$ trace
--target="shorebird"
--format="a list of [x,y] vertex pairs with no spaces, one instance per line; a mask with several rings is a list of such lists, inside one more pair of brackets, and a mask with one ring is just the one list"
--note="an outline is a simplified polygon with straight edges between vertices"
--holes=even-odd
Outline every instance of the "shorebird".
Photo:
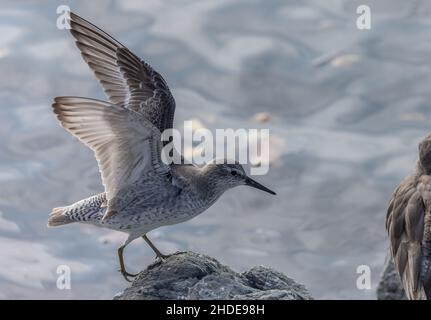
[[147,63],[139,58],[119,42],[99,28],[75,14],[69,13],[70,30],[83,57],[101,84],[109,102],[80,97],[58,97],[54,99],[53,110],[61,124],[65,129],[94,151],[100,171],[105,192],[87,198],[70,205],[53,209],[48,220],[48,227],[58,226],[76,222],[86,223],[127,233],[129,238],[118,248],[120,271],[127,281],[137,275],[126,272],[123,256],[123,249],[133,240],[142,237],[155,252],[157,258],[166,258],[147,237],[148,232],[158,227],[180,223],[189,220],[209,208],[226,190],[241,185],[247,185],[275,195],[275,193],[249,177],[242,166],[236,163],[213,161],[202,167],[198,167],[191,164],[165,164],[161,158],[162,146],[161,133],[167,129],[172,128],[175,108],[175,101],[163,77]]
[[396,271],[399,275],[407,297],[413,300],[431,299],[431,272],[430,268],[431,256],[431,134],[423,139],[419,145],[419,159],[417,163],[415,172],[404,179],[399,185],[395,191],[390,201],[387,214],[386,225],[390,240],[390,247]]

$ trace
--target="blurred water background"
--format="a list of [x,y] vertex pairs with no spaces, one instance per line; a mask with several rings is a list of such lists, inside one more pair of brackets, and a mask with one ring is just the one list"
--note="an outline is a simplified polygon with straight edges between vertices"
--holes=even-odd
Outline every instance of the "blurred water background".
[[[74,95],[105,99],[102,90],[77,50],[69,33],[56,28],[56,6],[63,4],[104,29],[156,68],[167,80],[177,101],[176,124],[194,118],[207,128],[271,128],[271,170],[260,181],[278,193],[276,198],[248,188],[237,188],[226,194],[208,211],[187,223],[159,229],[149,235],[163,251],[192,250],[210,255],[240,271],[261,264],[274,267],[306,285],[316,298],[339,299],[373,299],[387,247],[384,225],[387,202],[397,183],[414,168],[418,141],[431,130],[431,55],[430,2],[393,0],[363,1],[328,0],[324,1],[190,0],[166,1],[153,0],[91,1],[16,1],[0,0],[0,298],[109,299],[127,285],[119,274],[116,250],[126,236],[120,233],[77,224],[55,229],[46,229],[47,216],[52,207],[68,204],[103,190],[93,153],[61,128],[50,110],[53,96]],[[127,265],[131,271],[138,271],[153,261],[153,252],[143,241],[137,240],[125,250]],[[362,4],[371,5],[372,27],[368,32],[356,29],[356,7]],[[372,290],[356,289],[356,266],[365,264],[371,267]],[[56,268],[64,263],[72,269],[72,290],[58,290]],[[269,122],[257,123],[255,114],[268,112]]]

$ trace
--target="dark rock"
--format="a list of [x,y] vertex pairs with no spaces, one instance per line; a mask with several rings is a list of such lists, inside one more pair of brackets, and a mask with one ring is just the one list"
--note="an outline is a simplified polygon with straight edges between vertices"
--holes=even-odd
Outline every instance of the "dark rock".
[[377,288],[377,300],[406,300],[405,293],[398,275],[395,270],[393,261],[390,253],[388,253],[385,260],[385,263],[381,279]]
[[256,299],[279,300],[309,300],[313,298],[305,287],[283,274],[270,268],[261,266],[253,268],[241,274],[234,271],[228,267],[223,265],[213,258],[191,252],[173,254],[163,262],[158,261],[150,265],[136,277],[132,284],[122,292],[116,295],[113,299],[126,300],[155,299]]

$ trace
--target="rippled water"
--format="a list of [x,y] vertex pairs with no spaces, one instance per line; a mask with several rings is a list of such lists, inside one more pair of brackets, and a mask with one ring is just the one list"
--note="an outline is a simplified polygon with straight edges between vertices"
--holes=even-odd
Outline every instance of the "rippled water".
[[[127,285],[117,272],[116,249],[124,239],[124,234],[76,224],[54,229],[46,229],[47,216],[52,207],[71,203],[102,190],[96,163],[91,152],[59,126],[49,107],[54,96],[77,95],[104,99],[101,88],[78,53],[69,34],[56,28],[56,6],[63,3],[105,29],[150,63],[165,76],[177,101],[176,124],[194,118],[210,128],[270,127],[272,164],[269,174],[259,179],[279,194],[275,198],[244,187],[227,192],[216,205],[190,222],[153,231],[149,236],[166,252],[188,249],[208,254],[241,271],[255,265],[269,265],[307,285],[316,298],[373,298],[387,246],[384,225],[386,205],[394,187],[414,166],[418,140],[431,129],[431,69],[430,4],[423,1],[380,0],[372,5],[372,30],[360,31],[355,28],[356,7],[366,1],[237,1],[137,1],[52,1],[1,1],[0,18],[0,298],[110,298]],[[127,264],[131,270],[142,269],[152,261],[153,254],[143,241],[138,240],[126,249]],[[373,290],[356,290],[356,267],[363,264],[371,266]],[[56,288],[56,267],[62,263],[72,268],[72,289],[61,291]],[[269,123],[257,124],[251,119],[258,112],[268,112],[272,116]]]

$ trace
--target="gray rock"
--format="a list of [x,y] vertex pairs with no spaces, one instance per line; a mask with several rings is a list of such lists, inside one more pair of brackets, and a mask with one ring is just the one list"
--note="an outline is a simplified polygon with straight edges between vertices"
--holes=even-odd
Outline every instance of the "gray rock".
[[381,279],[377,288],[377,300],[406,300],[405,293],[398,275],[395,270],[393,261],[390,253],[388,253],[385,260],[385,263]]
[[173,254],[163,262],[158,261],[150,265],[136,277],[132,284],[123,291],[117,294],[114,299],[123,300],[164,299],[254,299],[277,300],[309,300],[313,298],[305,287],[283,274],[270,268],[261,266],[253,268],[241,274],[234,271],[211,257],[191,252]]

